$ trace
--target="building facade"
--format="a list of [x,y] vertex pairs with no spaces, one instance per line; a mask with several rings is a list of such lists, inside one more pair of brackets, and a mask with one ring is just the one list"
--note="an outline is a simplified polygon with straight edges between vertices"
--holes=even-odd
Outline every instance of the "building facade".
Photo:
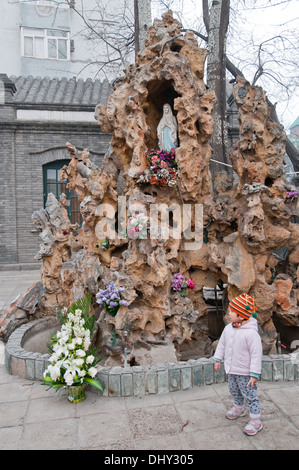
[[38,251],[40,241],[38,232],[34,229],[31,218],[33,212],[44,207],[49,192],[53,192],[57,197],[64,191],[70,201],[69,215],[72,222],[80,222],[77,196],[66,189],[66,182],[59,182],[59,171],[70,159],[66,146],[67,141],[79,149],[89,148],[91,160],[100,165],[109,146],[111,136],[103,133],[94,118],[95,105],[99,102],[105,103],[110,92],[110,86],[107,81],[66,79],[45,79],[29,77],[8,77],[4,74],[0,74],[0,88],[2,97],[0,107],[0,158],[1,162],[0,183],[1,190],[0,205],[0,270],[8,267],[19,269],[34,264],[34,258]]
[[[107,31],[113,27],[116,32],[125,27],[121,23],[124,17],[124,11],[133,22],[130,10],[124,10],[126,3],[118,0],[111,0],[103,5],[95,0],[67,0],[1,0],[0,11],[0,43],[6,45],[0,49],[1,72],[8,75],[23,76],[71,78],[75,76],[85,79],[90,78],[103,78],[101,58],[107,54],[108,46],[100,32]],[[111,62],[115,61],[116,55],[111,56]],[[108,54],[113,54],[113,47]],[[93,33],[93,30],[99,32],[99,34]],[[106,76],[110,79],[108,70]]]
[[[110,136],[103,134],[94,118],[95,105],[99,102],[106,102],[111,87],[107,80],[89,79],[92,69],[86,66],[94,59],[88,40],[84,41],[82,37],[84,26],[82,19],[72,8],[82,4],[76,0],[68,2],[61,0],[2,0],[0,8],[0,42],[6,46],[0,49],[0,157],[2,170],[0,174],[0,269],[18,269],[37,265],[34,258],[38,251],[39,237],[32,224],[31,217],[33,212],[45,206],[48,193],[52,192],[58,197],[63,191],[70,201],[69,216],[72,222],[80,222],[80,217],[77,197],[66,189],[66,182],[59,182],[59,170],[70,160],[65,142],[69,142],[79,149],[88,148],[93,161],[100,165],[109,146]],[[85,16],[90,21],[96,21],[96,0],[84,0]],[[100,65],[95,64],[93,70],[95,75]],[[111,0],[111,9],[116,0]],[[103,45],[98,41],[97,48]]]

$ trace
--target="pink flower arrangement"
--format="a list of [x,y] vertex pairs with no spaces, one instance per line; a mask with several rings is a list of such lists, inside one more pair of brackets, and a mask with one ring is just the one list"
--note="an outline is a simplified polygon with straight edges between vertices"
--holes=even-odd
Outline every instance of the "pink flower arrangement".
[[194,281],[190,278],[186,278],[180,273],[178,273],[174,275],[171,286],[174,291],[179,291],[182,297],[185,297],[186,295],[187,288],[192,289],[190,290],[194,289],[195,285]]
[[187,287],[188,288],[192,290],[194,289],[195,285],[194,281],[190,278],[189,278],[185,280]]
[[127,235],[130,239],[135,240],[139,238],[143,239],[148,237],[147,236],[147,231],[150,221],[149,217],[146,216],[142,214],[138,214],[140,215],[133,216],[129,218],[126,229],[127,229]]
[[152,185],[157,185],[165,187],[167,186],[171,187],[176,185],[177,175],[177,164],[175,156],[175,148],[168,152],[166,151],[159,151],[152,149],[146,155],[147,164],[147,168],[136,176],[136,184],[144,184],[148,183]]

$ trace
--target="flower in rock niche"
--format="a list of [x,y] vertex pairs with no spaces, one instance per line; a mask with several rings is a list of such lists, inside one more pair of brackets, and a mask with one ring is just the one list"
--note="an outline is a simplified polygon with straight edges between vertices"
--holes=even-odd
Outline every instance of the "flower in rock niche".
[[156,176],[154,175],[149,179],[149,183],[153,185],[154,184],[158,184],[158,180]]
[[185,296],[186,290],[188,288],[192,290],[193,288],[194,290],[195,285],[194,281],[190,278],[185,279],[185,277],[180,273],[178,273],[173,276],[173,278],[171,286],[174,291],[180,291],[182,296]]
[[296,199],[298,198],[299,192],[298,190],[294,190],[292,191],[288,191],[286,194],[286,198],[287,200],[292,202]]
[[[115,317],[119,310],[120,306],[129,306],[128,302],[122,299],[122,293],[125,289],[121,287],[116,287],[112,281],[106,289],[101,289],[96,295],[96,301],[100,306],[104,307],[105,311],[111,315],[111,316]],[[113,346],[115,344],[116,330],[115,328],[112,343]]]
[[186,282],[186,286],[190,289],[192,289],[190,290],[194,289],[195,285],[194,281],[192,279],[188,278],[185,282]]
[[116,287],[112,281],[106,289],[101,289],[96,295],[96,301],[100,306],[104,307],[106,311],[110,312],[113,311],[114,313],[116,307],[120,307],[121,305],[128,306],[128,303],[122,299],[122,293],[125,289],[121,287]]
[[127,228],[127,233],[128,237],[134,240],[138,239],[139,238],[146,238],[147,236],[147,231],[149,224],[149,217],[148,217],[143,214],[137,214],[139,215],[132,216],[128,219]]
[[147,169],[140,173],[136,177],[136,182],[139,184],[150,183],[148,184],[163,186],[175,186],[177,182],[177,163],[175,157],[175,149],[173,149],[169,152],[159,151],[152,149],[150,152],[146,153]]
[[132,227],[130,228],[129,228],[127,232],[129,237],[129,238],[133,239],[137,239],[139,235],[137,227]]
[[160,181],[160,185],[164,187],[168,186],[169,184],[169,180],[166,178],[161,178]]
[[180,291],[182,289],[184,280],[184,276],[182,274],[178,273],[179,274],[175,274],[172,281],[172,289],[176,291]]
[[110,248],[110,243],[108,238],[105,238],[107,239],[100,241],[102,240],[98,240],[96,244],[96,248],[100,249],[104,251]]

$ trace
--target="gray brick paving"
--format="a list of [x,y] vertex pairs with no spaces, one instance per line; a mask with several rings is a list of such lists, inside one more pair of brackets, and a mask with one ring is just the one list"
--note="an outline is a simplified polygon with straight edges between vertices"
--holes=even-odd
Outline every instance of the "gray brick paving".
[[[78,404],[68,403],[65,390],[56,392],[41,385],[41,382],[27,380],[9,375],[3,363],[0,370],[0,449],[28,450],[51,449],[64,450],[68,449],[121,450],[164,450],[171,451],[220,450],[299,450],[299,407],[298,403],[299,383],[294,381],[262,382],[258,385],[264,429],[254,437],[245,436],[243,429],[248,420],[248,415],[233,421],[225,419],[225,411],[232,405],[226,383],[208,385],[195,389],[147,395],[142,397],[135,396],[123,397],[102,397],[88,389],[86,401]],[[129,381],[126,386],[132,386]]]

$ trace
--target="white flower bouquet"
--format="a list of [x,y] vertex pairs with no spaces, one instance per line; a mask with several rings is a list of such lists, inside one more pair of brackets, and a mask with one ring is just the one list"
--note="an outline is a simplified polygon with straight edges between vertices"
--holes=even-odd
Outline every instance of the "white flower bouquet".
[[45,371],[43,384],[56,388],[63,386],[79,386],[83,384],[89,384],[103,391],[101,385],[95,378],[97,371],[96,364],[100,361],[96,353],[97,347],[91,347],[91,338],[94,327],[94,323],[95,319],[94,315],[89,315],[91,296],[88,295],[73,304],[70,309],[64,308],[59,312],[62,323],[61,330],[56,333],[52,338],[52,343],[49,347],[52,354],[49,359],[50,364]]

